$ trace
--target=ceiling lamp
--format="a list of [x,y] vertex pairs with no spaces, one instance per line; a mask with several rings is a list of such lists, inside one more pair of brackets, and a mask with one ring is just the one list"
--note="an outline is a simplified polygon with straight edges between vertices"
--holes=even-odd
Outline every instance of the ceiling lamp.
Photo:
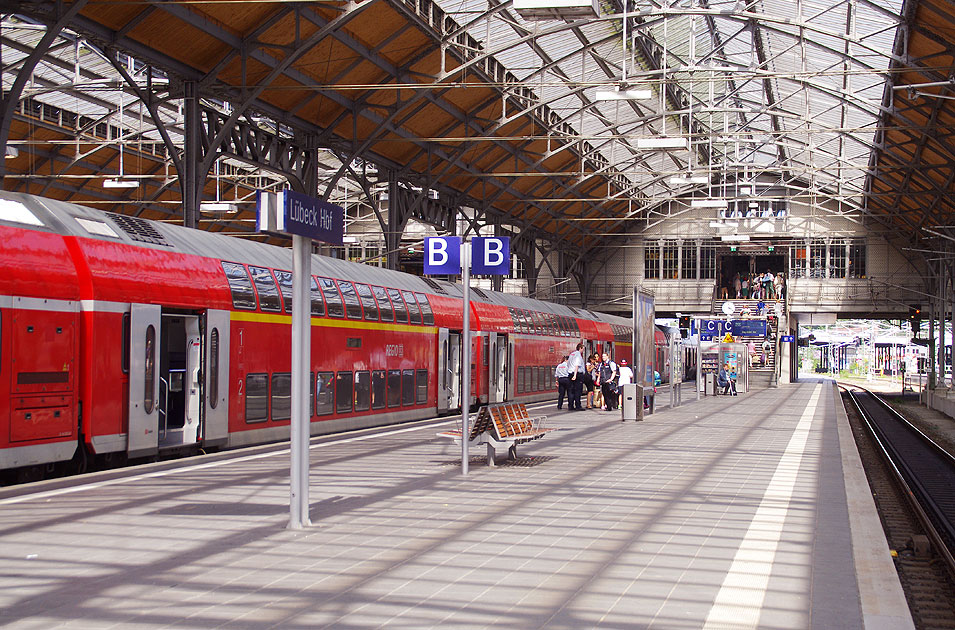
[[569,20],[592,19],[599,17],[597,0],[513,0],[512,8],[525,20],[530,21],[555,20]]
[[731,234],[727,234],[720,237],[722,241],[749,241],[750,239],[749,235]]
[[119,178],[115,178],[113,179],[108,179],[104,180],[102,185],[104,188],[121,189],[131,189],[140,187],[138,180]]
[[637,139],[637,148],[642,149],[689,149],[688,138],[676,137],[656,136],[658,137],[640,138]]
[[702,184],[709,183],[710,179],[708,175],[694,175],[687,173],[688,174],[673,176],[668,180],[671,185]]
[[199,206],[199,211],[206,214],[225,215],[238,213],[238,206],[234,203],[219,201],[215,201],[213,202],[202,202]]
[[722,208],[724,209],[728,207],[728,201],[725,199],[693,199],[691,202],[691,207],[696,208]]
[[13,159],[19,157],[19,152],[17,148],[9,145],[5,147],[5,159]]
[[602,101],[637,100],[648,100],[653,98],[652,90],[648,88],[634,88],[619,86],[610,90],[597,90],[595,93],[595,101]]

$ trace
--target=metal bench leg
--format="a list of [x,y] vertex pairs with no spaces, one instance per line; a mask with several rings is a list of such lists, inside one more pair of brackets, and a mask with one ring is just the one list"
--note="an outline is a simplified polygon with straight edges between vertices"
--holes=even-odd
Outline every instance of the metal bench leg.
[[492,444],[488,443],[486,444],[487,450],[487,467],[495,467],[495,453],[496,455],[495,449]]
[[508,454],[508,459],[513,461],[517,459],[517,452],[516,448],[517,444],[515,443],[509,447]]

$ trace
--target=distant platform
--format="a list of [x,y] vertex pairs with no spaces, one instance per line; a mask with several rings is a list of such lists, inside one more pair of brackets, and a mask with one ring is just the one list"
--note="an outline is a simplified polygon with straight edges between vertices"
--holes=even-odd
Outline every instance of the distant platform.
[[830,382],[793,384],[733,397],[710,397],[624,424],[614,412],[557,412],[554,405],[538,408],[559,431],[521,448],[519,460],[487,469],[476,451],[467,478],[460,474],[460,450],[434,434],[452,424],[394,428],[316,439],[311,450],[311,528],[288,531],[288,451],[283,447],[260,448],[227,457],[212,456],[0,491],[0,625],[10,628],[437,628],[896,629],[913,627],[835,386]]

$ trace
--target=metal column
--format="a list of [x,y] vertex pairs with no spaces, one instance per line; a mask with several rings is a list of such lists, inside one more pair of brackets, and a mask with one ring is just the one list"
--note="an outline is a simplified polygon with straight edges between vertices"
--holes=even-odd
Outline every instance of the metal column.
[[310,429],[309,406],[309,367],[311,331],[310,312],[311,240],[306,237],[293,235],[293,273],[292,352],[290,463],[290,529],[299,529],[310,524],[309,509],[309,445]]

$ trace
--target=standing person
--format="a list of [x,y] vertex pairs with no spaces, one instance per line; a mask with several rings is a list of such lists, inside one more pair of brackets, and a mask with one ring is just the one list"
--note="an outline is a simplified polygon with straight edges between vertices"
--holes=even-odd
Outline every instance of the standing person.
[[555,378],[558,388],[558,401],[557,406],[558,410],[562,409],[565,396],[566,395],[569,403],[570,399],[569,395],[570,381],[567,362],[569,357],[565,355],[555,369]]
[[617,385],[618,367],[610,358],[609,354],[605,352],[602,357],[602,361],[600,369],[600,379],[603,396],[606,406],[606,410],[611,411],[617,409]]
[[600,409],[603,408],[604,404],[602,389],[600,385],[600,360],[598,355],[595,353],[590,357],[591,373],[591,379],[594,384],[595,389],[592,404],[592,408]]
[[629,367],[626,359],[621,359],[619,366],[618,387],[623,385],[632,384],[634,375],[633,370]]
[[749,280],[747,276],[743,276],[741,280],[741,298],[745,300],[749,298]]
[[585,364],[582,353],[583,343],[578,343],[574,352],[571,353],[568,358],[568,368],[569,376],[571,381],[568,407],[572,410],[581,410],[581,396],[583,385],[583,373],[585,368]]
[[763,299],[765,300],[772,299],[773,279],[773,275],[771,271],[766,271],[762,276],[762,285]]
[[595,383],[593,375],[594,369],[596,362],[596,355],[590,355],[585,366],[585,372],[583,376],[583,383],[587,390],[586,397],[586,408],[589,409],[593,408],[594,402]]
[[783,299],[782,288],[783,290],[783,275],[780,271],[775,277],[773,281],[774,291],[776,300],[780,300]]
[[741,290],[742,286],[740,276],[738,272],[734,276],[733,281],[733,285],[735,293],[735,299],[740,299],[742,296]]

